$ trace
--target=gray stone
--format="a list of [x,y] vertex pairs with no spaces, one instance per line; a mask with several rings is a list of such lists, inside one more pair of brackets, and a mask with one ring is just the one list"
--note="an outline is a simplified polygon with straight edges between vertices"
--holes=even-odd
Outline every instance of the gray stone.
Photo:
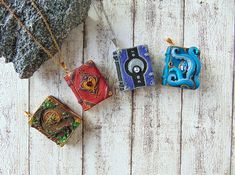
[[[33,74],[43,63],[49,59],[48,55],[39,47],[25,31],[24,29],[20,27],[18,23],[10,13],[6,11],[3,5],[0,5],[0,57],[5,57],[7,63],[12,62],[14,65],[16,72],[19,73],[20,78],[30,78]],[[36,0],[38,5],[46,17],[59,44],[60,47],[63,41],[67,36],[72,29],[76,27],[84,21],[87,16],[91,1],[92,0]],[[32,6],[29,0],[5,0],[15,11],[17,15],[40,42],[54,55],[58,52],[57,51],[54,45],[49,33],[46,28],[41,18]]]

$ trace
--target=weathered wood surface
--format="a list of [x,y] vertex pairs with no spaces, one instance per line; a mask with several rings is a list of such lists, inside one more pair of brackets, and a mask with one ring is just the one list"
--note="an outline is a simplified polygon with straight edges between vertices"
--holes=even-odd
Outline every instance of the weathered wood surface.
[[[140,89],[133,92],[119,92],[114,62],[111,55],[115,48],[108,38],[112,35],[109,29],[99,3],[95,2],[84,25],[74,30],[64,44],[63,53],[71,69],[90,59],[94,60],[101,71],[105,75],[114,92],[114,96],[87,112],[83,113],[74,96],[63,79],[63,74],[50,60],[29,80],[21,80],[16,77],[11,65],[5,65],[1,60],[0,69],[0,175],[35,175],[39,174],[60,175],[96,175],[168,175],[179,174],[186,175],[197,174],[202,175],[206,174],[211,175],[235,174],[235,150],[234,87],[234,0],[213,0],[193,1],[171,0],[165,1],[155,0],[124,0],[120,1],[110,0],[103,0],[104,8],[112,25],[121,47],[128,47],[140,44],[148,44],[156,74],[157,83],[155,87]],[[78,129],[71,142],[62,149],[57,146],[35,130],[28,127],[27,120],[23,115],[23,111],[29,110],[33,113],[47,95],[53,95],[69,105],[74,110],[83,116],[83,125]],[[187,46],[197,45],[201,50],[202,60],[201,88],[197,91],[181,90],[176,88],[164,87],[160,85],[160,78],[163,66],[163,58],[167,44],[163,41],[167,37],[172,37],[177,44]]]
[[28,166],[29,160],[29,138],[28,140],[29,133],[28,126],[26,123],[23,111],[28,109],[28,80],[20,80],[17,75],[13,70],[13,65],[5,65],[1,59],[0,70],[0,75],[1,79],[0,84],[0,151],[0,175],[17,174],[28,174],[29,172]]
[[185,36],[184,45],[189,46],[196,44],[201,50],[202,71],[201,82],[201,86],[199,90],[195,92],[185,90],[183,94],[182,123],[182,165],[181,163],[182,174],[230,174],[231,169],[230,165],[231,157],[232,117],[233,83],[233,70],[234,66],[233,47],[234,43],[233,30],[233,20],[234,2],[230,1],[221,1],[207,0],[199,3],[195,1],[186,1],[185,8]]

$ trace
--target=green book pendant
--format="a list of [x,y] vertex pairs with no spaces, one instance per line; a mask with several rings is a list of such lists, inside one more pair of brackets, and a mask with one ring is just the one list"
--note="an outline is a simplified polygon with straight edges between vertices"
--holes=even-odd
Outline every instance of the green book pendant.
[[46,98],[46,99],[35,113],[30,117],[29,122],[30,125],[42,133],[57,144],[62,147],[66,144],[68,140],[71,136],[75,129],[80,125],[81,121],[81,120],[80,116],[75,113],[67,106],[62,103],[57,99],[54,97],[50,96]]

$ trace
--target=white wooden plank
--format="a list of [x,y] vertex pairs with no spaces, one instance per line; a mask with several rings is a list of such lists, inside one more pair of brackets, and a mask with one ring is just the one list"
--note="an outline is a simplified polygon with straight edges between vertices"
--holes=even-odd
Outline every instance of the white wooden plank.
[[[31,130],[30,151],[30,172],[35,175],[40,174],[60,175],[61,174],[82,174],[82,135],[81,137],[82,125],[73,136],[68,144],[61,148],[34,129]],[[63,71],[59,70],[59,67],[53,64],[52,60],[50,60],[44,64],[31,80],[30,87],[30,94],[31,110],[35,111],[45,98],[47,95],[52,95],[58,98],[70,107],[79,114],[81,114],[81,108],[71,90],[67,85],[63,78]],[[63,50],[63,54],[66,58],[65,63],[72,69],[81,64],[83,57],[83,25],[72,32],[68,39],[64,43]]]
[[19,79],[17,74],[14,71],[13,64],[5,64],[3,58],[0,58],[0,75],[1,79],[0,84],[0,155],[1,159],[0,168],[0,175],[7,175],[16,174],[25,175],[29,174],[28,167],[28,126],[26,118],[24,116],[24,111],[28,109],[28,81]]
[[185,90],[183,98],[183,111],[182,116],[183,120],[182,147],[182,174],[188,175],[189,174],[213,174],[217,175],[226,174],[230,174],[231,133],[232,111],[233,61],[233,25],[234,1],[232,0],[222,1],[216,0],[206,0],[202,1],[186,1],[185,7],[185,46],[198,46],[201,50],[202,71],[201,76],[201,86],[199,90],[195,91]]
[[183,5],[181,0],[158,1],[140,0],[136,0],[135,36],[135,45],[144,44],[148,44],[151,55],[157,83],[154,87],[135,90],[134,101],[134,130],[133,153],[133,174],[137,174],[154,175],[158,174],[162,175],[175,174],[180,174],[180,138],[181,104],[181,89],[160,86],[160,78],[162,74],[164,59],[164,55],[168,45],[165,43],[164,39],[171,36],[177,43],[182,44],[183,40]]
[[[233,130],[232,137],[232,143],[231,148],[232,146],[231,155],[231,166],[230,164],[231,173],[232,175],[235,174],[235,118],[234,114],[235,110],[235,56],[234,54],[235,50],[234,50],[235,48],[233,44],[232,56],[233,60],[233,84],[234,82],[233,89],[233,108],[232,115],[233,119],[232,122],[233,120],[232,126],[233,124],[232,128],[233,126],[232,132]],[[234,21],[235,19],[235,15],[233,15],[233,20],[231,21]],[[234,35],[235,33],[233,33],[232,36],[233,39],[235,37]],[[235,9],[235,5],[234,3],[233,10],[234,8],[233,12]],[[235,25],[233,28],[233,32],[235,28],[234,29]]]
[[[233,114],[232,118],[233,116],[233,127],[232,132],[233,130],[232,137],[232,144],[231,142],[232,146],[231,144],[232,149],[231,154],[231,173],[232,175],[235,174],[235,120],[234,116],[235,106],[235,92],[234,94],[235,86],[235,80],[234,82],[235,78],[234,80],[235,76],[235,72],[234,73],[233,71],[233,80],[234,84],[233,91],[233,111],[232,116]],[[235,71],[235,63],[233,66],[234,68],[233,67],[234,71]],[[234,58],[234,54],[233,52],[233,56]],[[233,49],[234,51],[234,48]]]
[[[117,175],[125,175],[130,174],[130,155],[131,147],[130,140],[131,116],[132,112],[131,99],[131,92],[122,93],[118,89],[118,83],[114,61],[112,57],[112,53],[115,49],[109,39],[110,33],[103,15],[101,20],[97,15],[94,10],[91,10],[90,17],[86,23],[86,35],[87,51],[85,55],[85,59],[86,61],[92,58],[100,69],[107,79],[113,90],[113,97],[112,97],[98,105],[89,111],[84,113],[84,120],[85,124],[84,135],[84,175],[92,175],[97,174],[104,175],[108,174]],[[132,46],[132,0],[126,0],[118,1],[114,0],[103,0],[105,10],[108,15],[118,39],[122,47],[127,47]],[[95,7],[99,4],[97,1]],[[98,12],[100,13],[100,8],[98,8]]]

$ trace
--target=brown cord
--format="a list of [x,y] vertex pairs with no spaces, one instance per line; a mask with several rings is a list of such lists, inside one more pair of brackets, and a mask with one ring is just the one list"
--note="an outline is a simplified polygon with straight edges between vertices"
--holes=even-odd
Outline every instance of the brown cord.
[[[13,16],[17,21],[19,24],[25,31],[33,40],[48,56],[51,60],[52,59],[54,63],[58,65],[58,63],[54,60],[53,60],[53,56],[48,49],[44,47],[32,33],[23,23],[20,19],[16,14],[5,1],[6,0],[0,0],[0,4],[2,4]],[[35,0],[30,0],[32,5],[42,18],[43,21],[46,26],[47,29],[50,34],[54,44],[58,51],[61,58],[61,50],[59,46],[57,41],[56,40],[55,36],[52,31],[51,28],[48,23],[46,19],[42,13],[41,11],[36,4]],[[64,61],[63,61],[59,63],[59,66],[63,69],[66,74],[70,73],[69,72],[66,65],[65,65]]]
[[167,43],[171,45],[175,45],[175,44],[171,38],[167,38],[166,41]]

